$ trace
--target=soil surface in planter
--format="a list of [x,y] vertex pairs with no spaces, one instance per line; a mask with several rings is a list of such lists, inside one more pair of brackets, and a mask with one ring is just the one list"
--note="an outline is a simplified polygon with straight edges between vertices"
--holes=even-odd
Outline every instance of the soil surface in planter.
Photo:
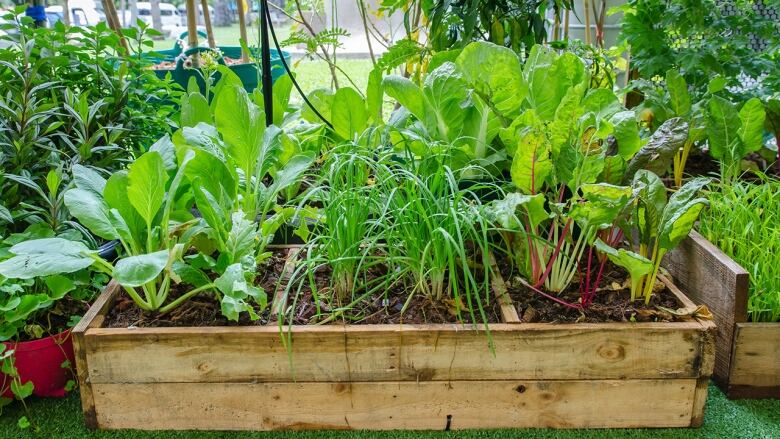
[[[458,304],[444,291],[442,300],[433,300],[421,292],[415,293],[406,310],[402,311],[404,305],[409,298],[411,280],[407,279],[406,283],[399,283],[386,291],[381,291],[369,296],[330,321],[334,324],[411,324],[472,323],[483,324],[485,320],[480,315],[476,304],[474,304],[475,319],[471,316],[465,304],[460,304],[460,316],[457,312]],[[318,303],[316,302],[308,283],[301,288],[301,292],[296,302],[292,316],[293,324],[305,325],[321,322],[330,316],[332,310],[340,308],[330,287],[331,279],[331,271],[329,267],[322,267],[315,272],[315,280],[318,292]],[[482,302],[487,323],[501,323],[500,305],[491,291],[489,303]],[[366,276],[369,282],[383,274],[381,270],[373,270]],[[463,296],[462,301],[467,300]]]
[[[163,61],[159,63],[152,65],[151,68],[153,70],[175,70],[177,66],[177,61]],[[235,65],[244,63],[240,59],[236,59],[228,57],[223,57],[224,62],[228,66]],[[192,63],[191,59],[187,59],[184,63],[184,68],[192,68]]]
[[[635,301],[630,301],[630,285],[627,272],[607,261],[594,299],[590,306],[584,309],[571,308],[558,303],[535,292],[524,285],[517,270],[512,270],[507,259],[500,259],[498,263],[508,292],[523,323],[595,323],[618,322],[670,322],[688,319],[663,310],[659,307],[676,310],[681,306],[676,296],[661,282],[657,281],[650,303],[646,305],[643,299]],[[580,283],[577,277],[564,292],[557,294],[541,290],[571,304],[580,304]],[[594,281],[596,274],[594,269],[591,279]]]
[[55,302],[52,308],[44,312],[37,313],[35,317],[27,322],[26,326],[30,327],[36,325],[43,329],[43,333],[42,337],[32,337],[24,331],[19,331],[19,337],[17,341],[22,342],[36,340],[51,335],[57,334],[69,328],[71,316],[83,316],[89,308],[90,303],[86,301],[77,300],[67,295]]
[[[109,328],[144,327],[193,327],[216,326],[261,326],[269,323],[269,308],[261,311],[259,306],[255,306],[255,310],[260,318],[253,321],[246,312],[240,313],[239,321],[231,321],[222,315],[220,305],[213,292],[207,292],[194,296],[178,307],[166,314],[152,313],[145,312],[138,308],[129,296],[124,292],[118,296],[114,305],[110,310],[106,319],[104,326]],[[257,271],[256,285],[264,289],[268,297],[269,306],[273,299],[279,278],[283,272],[287,250],[283,249],[274,251],[271,257],[258,266]],[[188,285],[177,285],[172,288],[167,301],[169,302],[189,291],[192,287]]]

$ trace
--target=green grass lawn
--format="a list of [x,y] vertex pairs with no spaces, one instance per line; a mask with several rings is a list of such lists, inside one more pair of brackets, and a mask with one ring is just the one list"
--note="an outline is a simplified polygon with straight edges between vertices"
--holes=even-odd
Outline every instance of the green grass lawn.
[[[303,439],[314,438],[401,438],[405,439],[446,438],[611,438],[638,437],[661,438],[780,438],[780,400],[729,401],[716,387],[710,386],[704,427],[696,429],[603,430],[509,430],[453,432],[304,432],[297,433],[273,432],[252,432],[230,433],[230,438],[273,438],[294,437]],[[34,399],[27,403],[39,428],[38,432],[19,430],[16,424],[18,418],[24,414],[19,403],[15,403],[0,416],[0,438],[126,438],[130,439],[147,438],[167,439],[172,438],[218,438],[229,437],[223,432],[152,432],[130,431],[103,432],[89,431],[83,425],[80,403],[77,394],[64,399]]]

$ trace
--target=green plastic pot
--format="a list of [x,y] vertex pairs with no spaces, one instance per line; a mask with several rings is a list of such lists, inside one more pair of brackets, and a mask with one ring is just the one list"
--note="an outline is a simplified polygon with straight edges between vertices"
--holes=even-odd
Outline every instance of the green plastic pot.
[[[186,89],[190,79],[194,77],[202,91],[205,91],[205,84],[197,71],[184,68],[183,63],[185,58],[197,52],[212,52],[216,50],[206,47],[200,47],[189,49],[182,54],[179,44],[174,44],[173,49],[157,51],[155,56],[147,55],[147,58],[156,63],[167,61],[172,62],[176,61],[176,67],[172,69],[156,69],[155,72],[157,76],[163,79],[170,73],[173,80],[181,86]],[[228,66],[241,80],[244,87],[250,93],[259,86],[260,78],[260,73],[258,69],[258,65],[254,60],[246,63],[234,64]],[[272,81],[286,73],[278,51],[271,49],[271,58]],[[241,59],[241,46],[217,46],[221,56],[217,59],[220,64],[225,64],[223,57]],[[250,53],[255,59],[260,57],[260,49],[252,48]],[[283,51],[282,53],[289,66],[290,60],[290,54]],[[185,40],[188,34],[186,31],[179,35],[179,40]],[[199,36],[206,38],[206,34],[201,31],[197,31]],[[219,74],[215,74],[215,80],[219,80]]]

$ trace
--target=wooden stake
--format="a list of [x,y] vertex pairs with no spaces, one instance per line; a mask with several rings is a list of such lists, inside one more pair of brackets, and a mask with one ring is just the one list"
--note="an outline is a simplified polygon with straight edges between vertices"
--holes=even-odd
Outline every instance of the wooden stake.
[[584,0],[585,32],[585,43],[589,45],[591,44],[591,36],[590,17],[590,13],[589,0]]
[[[198,48],[197,21],[197,9],[195,0],[187,0],[186,3],[187,20],[188,34],[188,49]],[[193,67],[198,68],[199,66],[199,58],[198,53],[192,53]]]
[[246,27],[246,21],[245,23],[246,15],[244,10],[245,0],[237,0],[237,4],[240,32],[240,37],[243,42],[241,53],[241,62],[249,62],[249,54],[244,50],[244,46],[249,44],[248,41]]
[[125,51],[125,53],[129,53],[129,47],[123,35],[120,23],[118,17],[115,5],[113,0],[102,0],[103,5],[109,27],[119,36],[120,45]]
[[564,40],[568,40],[569,36],[569,32],[570,14],[570,10],[567,9],[565,12],[564,21]]
[[203,17],[207,35],[208,45],[213,49],[217,48],[216,47],[210,15],[208,7],[208,0],[201,0],[201,7],[203,10]]

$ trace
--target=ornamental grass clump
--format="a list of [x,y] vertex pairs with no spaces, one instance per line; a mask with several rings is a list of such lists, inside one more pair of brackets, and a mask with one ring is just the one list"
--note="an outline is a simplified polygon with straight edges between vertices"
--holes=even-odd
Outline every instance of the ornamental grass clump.
[[750,274],[750,295],[748,299],[748,312],[751,322],[780,322],[780,274],[777,269],[780,265],[780,181],[767,178],[759,184],[739,181],[731,185],[722,185],[708,195],[712,207],[702,216],[698,230],[708,239],[747,270]]

